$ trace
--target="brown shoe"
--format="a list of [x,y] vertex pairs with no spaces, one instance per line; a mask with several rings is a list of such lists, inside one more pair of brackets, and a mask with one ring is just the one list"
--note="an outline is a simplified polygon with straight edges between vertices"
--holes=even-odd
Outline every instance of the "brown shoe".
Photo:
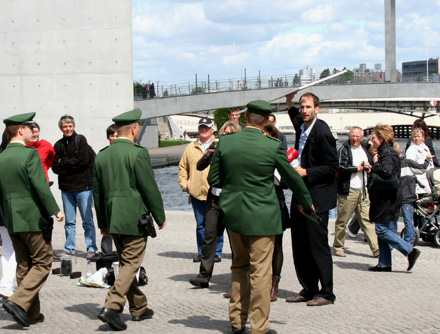
[[310,298],[303,296],[299,294],[295,295],[297,296],[294,296],[286,298],[286,302],[293,303],[307,302],[311,300]]
[[272,287],[270,293],[271,302],[273,302],[277,300],[278,292],[278,288],[279,282],[281,277],[279,276],[274,276],[273,274],[272,279]]
[[374,251],[372,256],[375,258],[378,258],[380,254],[379,248],[378,250]]
[[322,306],[332,304],[335,302],[330,300],[329,300],[322,297],[315,296],[313,299],[307,302],[307,306]]
[[340,257],[346,257],[346,253],[342,250],[335,250],[334,255]]

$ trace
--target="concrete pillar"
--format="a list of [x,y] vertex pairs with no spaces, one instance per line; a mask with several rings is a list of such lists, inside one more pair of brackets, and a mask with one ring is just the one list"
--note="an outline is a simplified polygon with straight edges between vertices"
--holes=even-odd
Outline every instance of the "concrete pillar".
[[396,59],[396,31],[395,8],[395,0],[384,0],[385,10],[385,81],[392,82],[397,82]]

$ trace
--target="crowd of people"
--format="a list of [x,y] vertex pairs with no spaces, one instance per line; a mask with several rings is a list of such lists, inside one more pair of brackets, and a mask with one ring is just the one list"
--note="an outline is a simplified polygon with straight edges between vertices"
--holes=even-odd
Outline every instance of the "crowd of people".
[[[276,333],[269,324],[270,303],[277,300],[283,262],[283,232],[290,228],[294,263],[297,277],[302,289],[297,295],[285,299],[289,303],[304,303],[310,307],[334,304],[332,251],[328,239],[329,211],[337,206],[333,256],[347,257],[345,242],[347,225],[353,213],[378,264],[368,269],[374,272],[392,272],[391,249],[395,249],[408,258],[408,272],[415,264],[421,252],[414,245],[413,202],[429,191],[425,171],[438,165],[426,125],[421,119],[416,121],[404,155],[396,143],[392,127],[379,123],[368,140],[364,140],[362,128],[355,126],[350,130],[348,140],[337,150],[336,141],[326,123],[317,117],[320,110],[318,97],[312,93],[302,94],[297,107],[293,101],[296,92],[286,96],[289,117],[295,129],[295,154],[287,155],[288,147],[284,136],[276,127],[276,118],[269,103],[259,100],[248,103],[244,114],[246,123],[240,122],[240,109],[233,106],[229,111],[229,119],[219,130],[220,141],[214,137],[214,122],[205,116],[199,120],[197,140],[187,146],[179,164],[178,182],[183,192],[188,193],[196,221],[197,254],[192,261],[200,263],[199,273],[188,282],[198,288],[208,288],[215,264],[222,260],[224,230],[229,238],[232,254],[231,291],[223,295],[229,299],[229,317],[232,333],[244,333],[249,319],[252,333]],[[120,316],[127,300],[133,321],[140,321],[151,318],[155,312],[148,306],[147,298],[136,284],[136,274],[143,261],[148,236],[153,236],[152,217],[161,230],[166,224],[163,202],[155,180],[147,149],[136,144],[139,137],[142,112],[137,109],[113,117],[114,123],[106,129],[109,145],[96,155],[84,136],[75,132],[75,119],[69,115],[61,116],[58,125],[64,136],[53,145],[40,138],[40,126],[33,120],[35,113],[18,114],[4,119],[5,127],[0,153],[0,233],[3,241],[0,295],[8,300],[2,306],[24,328],[43,321],[38,295],[48,276],[52,261],[76,254],[76,211],[78,207],[81,216],[88,260],[110,253],[114,243],[120,264],[120,270],[97,317],[115,330],[125,330],[127,326]],[[53,254],[51,237],[54,219],[65,222],[65,245],[61,253]],[[61,190],[64,213],[60,211],[50,190],[49,167],[58,175],[58,185]],[[406,229],[404,239],[397,236],[397,222],[402,209]],[[97,224],[103,237],[99,254],[92,210],[94,204]],[[292,190],[290,211],[286,205],[283,189]]]

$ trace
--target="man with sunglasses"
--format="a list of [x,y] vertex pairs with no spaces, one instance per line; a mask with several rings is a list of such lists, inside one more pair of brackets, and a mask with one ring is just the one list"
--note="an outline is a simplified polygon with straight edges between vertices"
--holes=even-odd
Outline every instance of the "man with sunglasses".
[[93,166],[94,153],[90,148],[85,137],[75,132],[75,121],[72,116],[66,115],[60,118],[58,125],[64,136],[54,144],[55,153],[56,153],[52,168],[53,172],[58,175],[58,184],[62,194],[63,206],[66,217],[65,226],[66,241],[63,251],[55,255],[55,259],[59,259],[63,256],[75,254],[76,246],[76,208],[78,208],[82,219],[87,249],[87,259],[92,258],[97,251],[96,242],[96,236],[92,210],[93,198]]

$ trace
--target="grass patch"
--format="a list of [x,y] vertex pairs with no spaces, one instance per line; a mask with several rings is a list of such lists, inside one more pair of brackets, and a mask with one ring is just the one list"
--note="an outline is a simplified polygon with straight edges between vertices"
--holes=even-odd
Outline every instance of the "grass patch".
[[160,140],[159,145],[159,147],[163,147],[176,146],[185,144],[190,143],[190,141],[184,140],[170,140],[164,141]]

